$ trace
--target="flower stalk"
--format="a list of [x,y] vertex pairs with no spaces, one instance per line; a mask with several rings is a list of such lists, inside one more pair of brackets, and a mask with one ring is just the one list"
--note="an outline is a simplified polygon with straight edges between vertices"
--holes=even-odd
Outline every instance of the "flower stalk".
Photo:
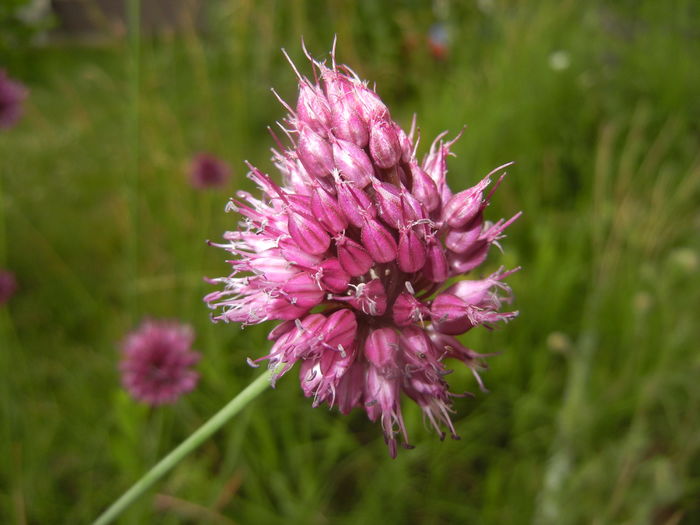
[[274,370],[271,369],[262,374],[236,396],[218,412],[146,473],[94,521],[93,525],[105,525],[112,522],[137,499],[151,487],[186,456],[210,437],[268,387]]

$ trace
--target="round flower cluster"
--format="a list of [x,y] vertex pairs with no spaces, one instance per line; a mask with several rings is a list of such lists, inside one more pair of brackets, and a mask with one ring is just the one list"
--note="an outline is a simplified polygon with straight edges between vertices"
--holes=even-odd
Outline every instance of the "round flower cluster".
[[281,186],[252,165],[248,175],[264,193],[261,199],[241,190],[227,207],[243,216],[237,230],[225,232],[222,247],[234,255],[232,275],[209,280],[224,286],[204,299],[216,311],[213,320],[251,325],[271,320],[282,321],[268,336],[274,343],[269,354],[249,363],[267,359],[278,378],[299,361],[301,386],[305,394],[314,398],[314,407],[324,402],[346,414],[354,407],[363,407],[371,421],[380,420],[391,455],[396,456],[397,434],[401,434],[404,446],[409,447],[400,405],[402,393],[416,402],[442,438],[442,426],[457,438],[450,416],[452,395],[445,380],[445,358],[459,359],[472,369],[481,386],[477,371],[481,356],[454,338],[476,326],[512,319],[518,312],[499,312],[502,303],[510,300],[510,290],[503,280],[510,272],[500,270],[480,280],[454,280],[479,266],[507,227],[520,215],[493,223],[484,220],[483,213],[500,178],[489,194],[485,194],[493,175],[507,166],[502,166],[471,187],[454,195],[446,183],[446,160],[453,142],[437,137],[421,163],[416,157],[415,120],[408,135],[392,118],[382,99],[347,67],[312,62],[317,83],[299,75],[299,100],[281,126],[292,142],[292,147],[273,150],[275,164],[284,178]]
[[150,320],[142,323],[139,328],[127,335],[122,345],[122,358],[120,367],[123,386],[134,398],[153,406],[174,402],[182,395],[194,389],[199,379],[198,373],[190,369],[200,360],[200,354],[190,349],[195,335],[190,326],[171,321],[154,321]]

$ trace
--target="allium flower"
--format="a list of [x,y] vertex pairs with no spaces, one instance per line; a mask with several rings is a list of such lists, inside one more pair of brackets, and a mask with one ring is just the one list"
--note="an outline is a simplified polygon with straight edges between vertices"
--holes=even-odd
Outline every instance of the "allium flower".
[[122,345],[122,359],[120,365],[123,387],[135,398],[150,405],[158,405],[175,402],[180,396],[193,390],[200,376],[190,368],[200,360],[200,353],[190,350],[195,334],[190,326],[171,321],[148,321],[144,322],[137,330],[127,335]]
[[230,175],[230,170],[226,162],[208,153],[199,153],[191,160],[189,168],[189,177],[191,185],[198,189],[203,189],[221,187],[225,185]]
[[4,70],[0,69],[0,128],[11,128],[21,116],[22,112],[22,101],[26,98],[27,92],[26,88],[20,83],[9,78]]
[[480,325],[487,326],[516,317],[517,312],[499,312],[501,304],[510,301],[511,290],[502,280],[511,273],[501,269],[482,279],[453,281],[479,266],[507,228],[519,215],[492,223],[484,220],[483,213],[502,174],[488,194],[484,194],[494,175],[508,165],[499,167],[468,190],[453,194],[446,182],[446,161],[454,141],[443,141],[444,133],[437,137],[421,163],[416,157],[415,122],[408,134],[394,121],[381,99],[347,67],[313,62],[320,84],[299,75],[298,103],[281,125],[293,145],[273,151],[273,159],[283,178],[281,186],[252,165],[248,175],[264,193],[261,199],[241,190],[227,207],[243,216],[239,229],[224,233],[225,244],[216,244],[234,254],[232,275],[209,280],[224,287],[204,297],[210,307],[218,310],[212,320],[250,325],[272,320],[281,322],[268,336],[274,343],[268,355],[249,362],[254,365],[265,359],[276,369],[274,381],[299,361],[301,388],[316,406],[324,402],[346,414],[354,407],[363,407],[371,421],[380,420],[391,455],[395,457],[399,433],[405,446],[409,447],[401,409],[402,393],[417,403],[442,439],[444,427],[457,438],[450,416],[452,395],[447,388],[445,358],[458,359],[470,367],[479,382],[480,355],[454,337]]
[[16,291],[18,286],[15,275],[11,272],[6,270],[0,269],[0,305],[7,303]]

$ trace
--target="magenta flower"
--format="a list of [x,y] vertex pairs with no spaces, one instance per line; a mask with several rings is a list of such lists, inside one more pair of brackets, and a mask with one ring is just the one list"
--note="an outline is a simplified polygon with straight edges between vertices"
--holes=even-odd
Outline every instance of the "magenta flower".
[[200,354],[190,349],[195,335],[190,326],[171,321],[157,321],[147,320],[137,330],[127,335],[122,345],[122,359],[120,365],[123,386],[134,398],[150,405],[158,405],[175,402],[180,396],[193,390],[200,376],[190,368],[200,360]]
[[190,161],[189,172],[189,177],[191,185],[198,189],[203,189],[221,187],[225,185],[230,176],[230,170],[228,164],[222,160],[208,153],[199,153]]
[[27,90],[22,84],[9,78],[4,70],[0,68],[0,128],[9,128],[13,126],[21,116],[22,112],[22,103],[27,95]]
[[7,303],[17,290],[18,286],[15,274],[7,270],[0,269],[0,305]]
[[417,403],[442,439],[444,427],[457,438],[450,416],[452,395],[447,388],[445,358],[458,359],[470,367],[481,387],[478,370],[482,356],[454,337],[480,325],[490,328],[494,323],[514,318],[518,312],[499,312],[501,305],[510,301],[511,290],[502,280],[511,273],[501,270],[478,280],[456,280],[479,266],[518,214],[506,221],[487,222],[482,215],[502,174],[488,194],[484,193],[501,166],[470,188],[454,195],[446,183],[446,161],[454,142],[437,137],[421,163],[416,159],[415,121],[408,136],[393,119],[378,95],[345,66],[329,67],[313,60],[321,85],[299,75],[299,100],[282,125],[293,142],[290,148],[274,152],[274,160],[283,177],[282,186],[251,165],[249,176],[264,193],[261,199],[241,190],[227,207],[243,216],[237,230],[224,233],[225,243],[218,245],[235,255],[230,276],[209,280],[224,287],[204,297],[210,307],[219,311],[212,319],[250,325],[272,320],[281,322],[268,336],[274,343],[268,355],[248,362],[254,365],[265,359],[276,369],[275,380],[299,361],[301,386],[306,396],[313,396],[314,407],[324,402],[344,413],[361,406],[372,421],[380,420],[391,455],[396,455],[398,433],[409,448],[401,407],[402,393]]

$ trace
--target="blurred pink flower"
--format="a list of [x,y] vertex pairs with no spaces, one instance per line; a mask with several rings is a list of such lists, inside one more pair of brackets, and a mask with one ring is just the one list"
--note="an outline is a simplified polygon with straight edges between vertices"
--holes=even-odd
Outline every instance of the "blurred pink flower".
[[208,153],[199,153],[190,161],[189,172],[190,183],[197,189],[203,189],[221,187],[226,184],[230,176],[230,169],[227,163],[220,159]]
[[402,393],[417,403],[442,438],[444,428],[457,438],[450,416],[453,394],[447,389],[445,357],[465,362],[483,388],[478,370],[482,356],[453,337],[481,324],[488,327],[516,316],[517,312],[500,312],[501,304],[510,302],[511,290],[502,280],[513,272],[500,270],[482,279],[453,281],[479,266],[518,214],[506,221],[486,222],[483,214],[502,175],[488,194],[484,193],[501,166],[468,189],[454,195],[446,183],[447,159],[454,141],[443,141],[444,133],[437,137],[421,163],[416,157],[416,122],[407,135],[393,119],[379,96],[346,67],[313,62],[320,85],[300,76],[298,102],[282,125],[294,142],[290,148],[274,152],[274,162],[284,178],[281,186],[252,165],[248,175],[264,193],[262,199],[240,190],[228,207],[244,217],[237,230],[225,232],[222,247],[234,255],[230,276],[209,280],[224,287],[204,297],[210,307],[219,311],[212,319],[249,325],[271,320],[282,321],[268,336],[275,343],[267,356],[249,362],[254,365],[265,359],[277,370],[275,380],[299,361],[302,390],[318,405],[325,402],[344,413],[361,406],[372,421],[380,420],[391,455],[396,456],[397,433],[409,448],[401,407]]
[[134,398],[150,405],[158,405],[175,402],[180,396],[194,389],[200,376],[190,368],[200,360],[200,354],[190,349],[195,335],[190,326],[171,321],[159,321],[147,320],[135,331],[128,334],[121,346],[122,358],[120,365],[123,386]]
[[18,286],[16,279],[15,274],[7,270],[0,269],[0,305],[7,303],[17,290]]
[[20,83],[10,79],[4,70],[0,69],[0,128],[9,128],[13,126],[21,116],[22,112],[22,103],[27,95],[27,89]]

